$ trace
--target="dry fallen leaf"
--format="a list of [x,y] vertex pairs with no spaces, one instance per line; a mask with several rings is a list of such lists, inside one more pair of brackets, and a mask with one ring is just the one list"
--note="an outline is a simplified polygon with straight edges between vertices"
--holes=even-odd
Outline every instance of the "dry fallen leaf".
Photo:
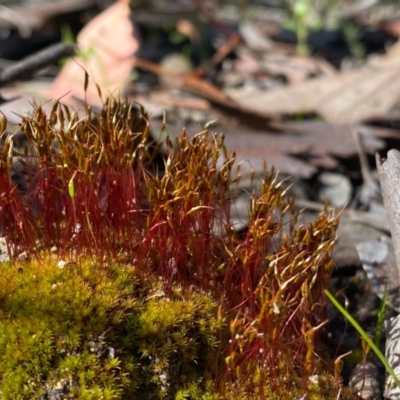
[[400,100],[400,41],[387,52],[377,65],[364,67],[327,77],[312,79],[307,82],[265,91],[254,89],[229,89],[225,92],[239,103],[244,104],[256,112],[268,114],[291,114],[315,112],[322,116],[326,121],[339,124],[359,122],[364,120],[383,116],[391,110]]
[[274,76],[285,76],[285,77],[289,83],[294,84],[303,82],[313,76],[319,76],[323,75],[336,76],[334,68],[326,61],[314,57],[295,55],[297,54],[286,54],[282,52],[267,52],[261,57],[259,62],[263,69]]
[[[90,21],[77,36],[77,41],[81,55],[68,61],[52,84],[49,93],[50,97],[61,98],[64,103],[71,103],[73,97],[82,100],[86,100],[89,104],[102,105],[102,100],[99,96],[96,84],[101,88],[103,98],[110,94],[118,96],[131,73],[134,61],[134,57],[139,48],[139,38],[138,33],[130,19],[129,0],[119,0]],[[85,94],[85,70],[89,75],[89,84]]]
[[[9,2],[1,1],[0,14],[0,24],[2,29],[13,28],[13,29],[17,27],[22,38],[27,33],[31,34],[31,31],[41,29],[50,20],[61,15],[88,9],[96,5],[96,0],[59,0],[55,1],[49,0],[43,0],[32,2],[27,1],[21,2]],[[4,6],[2,5],[5,3],[11,3]]]

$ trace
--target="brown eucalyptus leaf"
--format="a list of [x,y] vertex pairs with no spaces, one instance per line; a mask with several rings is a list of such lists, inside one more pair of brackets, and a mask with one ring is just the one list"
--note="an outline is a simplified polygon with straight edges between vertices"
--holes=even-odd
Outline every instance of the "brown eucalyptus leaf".
[[386,114],[400,101],[400,44],[396,43],[390,50],[375,66],[367,66],[326,77],[314,78],[302,83],[281,87],[267,91],[255,88],[226,89],[227,94],[240,104],[244,104],[258,113],[292,114],[316,112],[327,121],[339,124],[359,122],[367,119],[380,117]]
[[[347,125],[339,125],[317,120],[306,120],[302,121],[287,121],[272,125],[284,132],[292,133],[297,139],[293,140],[293,144],[298,142],[298,147],[292,146],[291,154],[301,154],[301,143],[304,147],[313,158],[323,157],[327,155],[341,158],[353,156],[357,153],[357,148],[353,137],[351,133],[351,127]],[[375,152],[384,148],[385,144],[384,138],[398,138],[398,133],[393,130],[363,125],[357,125],[356,128],[360,133],[365,151],[370,154],[375,154]],[[319,165],[328,167],[328,165],[318,164]]]
[[384,116],[387,113],[397,104],[400,98],[400,64],[389,67],[358,70],[358,74],[352,74],[339,80],[342,84],[336,93],[332,92],[325,98],[319,98],[320,102],[316,107],[315,111],[327,120],[336,123],[350,123],[362,121],[371,118]]
[[[77,36],[77,41],[81,55],[68,61],[54,81],[49,92],[50,97],[63,99],[63,102],[71,102],[72,97],[82,100],[86,100],[89,104],[101,105],[106,96],[111,94],[118,96],[127,82],[132,70],[135,55],[139,48],[139,38],[137,30],[130,20],[129,0],[119,0],[90,21]],[[100,98],[98,88],[101,88],[103,99]],[[89,77],[86,92],[86,73]]]

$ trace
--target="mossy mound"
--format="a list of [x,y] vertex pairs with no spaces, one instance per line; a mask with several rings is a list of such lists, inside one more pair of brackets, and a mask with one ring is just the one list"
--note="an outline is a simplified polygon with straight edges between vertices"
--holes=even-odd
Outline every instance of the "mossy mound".
[[215,352],[219,329],[216,319],[216,305],[204,295],[194,294],[184,299],[177,290],[176,298],[167,298],[156,293],[151,295],[153,288],[143,286],[131,267],[120,265],[101,266],[87,262],[66,264],[62,269],[56,260],[49,256],[22,264],[3,264],[0,280],[0,385],[2,399],[127,399],[174,398],[179,391],[200,393],[211,377],[212,366],[215,362]]
[[[229,325],[226,320],[218,318],[218,305],[205,294],[183,292],[177,287],[168,298],[161,289],[159,282],[150,280],[137,274],[134,267],[126,265],[97,265],[90,261],[62,264],[52,256],[48,255],[28,262],[3,264],[0,279],[0,382],[1,398],[7,400],[43,399],[50,400],[79,399],[165,399],[240,400],[261,398],[258,389],[251,393],[237,381],[228,383],[220,373],[224,362],[220,344],[229,340]],[[306,386],[299,378],[282,376],[278,386],[273,389],[266,383],[262,398],[271,399],[294,398],[305,391],[311,400],[329,399],[339,384],[332,374],[312,378]],[[353,395],[342,393],[342,399],[351,399]]]

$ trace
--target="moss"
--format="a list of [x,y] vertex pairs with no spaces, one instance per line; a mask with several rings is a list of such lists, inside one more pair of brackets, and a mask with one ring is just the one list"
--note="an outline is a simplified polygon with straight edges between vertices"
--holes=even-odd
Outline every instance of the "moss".
[[140,281],[131,266],[121,265],[100,266],[88,261],[68,264],[60,269],[56,260],[48,255],[24,264],[10,263],[2,265],[0,280],[0,377],[1,399],[63,398],[92,399],[155,398],[172,398],[189,393],[199,399],[215,373],[217,348],[221,327],[216,318],[216,304],[207,295],[195,293],[183,297],[180,290],[175,290],[173,298],[141,297]]
[[127,319],[137,306],[133,297],[135,282],[129,269],[122,266],[106,268],[87,262],[76,264],[69,264],[60,270],[56,260],[47,257],[21,265],[11,263],[3,266],[0,278],[0,383],[3,399],[21,399],[42,398],[52,392],[79,393],[79,398],[85,399],[100,398],[119,398],[123,386],[134,388],[137,380],[129,358],[121,359],[121,350],[118,345],[118,340],[121,330]]
[[[68,264],[61,269],[53,257],[47,256],[29,262],[4,264],[0,281],[0,386],[2,399],[182,399],[203,400],[236,399],[259,399],[259,388],[249,392],[240,380],[226,384],[222,391],[223,373],[220,382],[214,381],[220,372],[224,354],[220,344],[230,336],[227,322],[218,318],[218,304],[205,293],[185,292],[177,286],[169,297],[159,290],[157,281],[150,282],[130,266],[121,264],[105,266],[97,265],[90,261]],[[293,393],[293,397],[305,391],[300,378],[289,377],[280,379],[279,389],[265,386],[263,392],[267,399],[281,399],[286,393]],[[329,375],[324,375],[317,381],[309,381],[307,392],[311,399],[328,399],[333,387],[340,389],[340,383]]]
[[[203,132],[191,139],[183,132],[175,147],[168,138],[163,175],[152,163],[161,146],[149,143],[149,126],[144,110],[109,98],[100,115],[93,115],[88,107],[86,118],[79,118],[57,102],[48,118],[38,106],[31,117],[24,118],[21,126],[33,152],[16,155],[9,137],[0,155],[0,221],[9,253],[16,258],[22,251],[35,258],[31,261],[3,264],[0,279],[0,391],[3,399],[193,399],[277,399],[286,398],[335,399],[343,384],[326,368],[334,362],[323,359],[319,331],[326,321],[324,289],[334,266],[329,253],[334,245],[338,218],[325,210],[312,224],[298,224],[292,200],[282,191],[273,171],[266,173],[258,196],[252,194],[247,233],[238,237],[230,217],[235,156],[224,149],[223,138]],[[32,181],[26,192],[20,194],[10,178],[15,157]],[[58,250],[57,258],[47,250],[55,245]],[[68,263],[59,262],[59,258],[74,260]]]
[[204,295],[193,293],[184,299],[177,299],[163,298],[150,300],[138,317],[130,322],[136,327],[132,330],[138,335],[137,340],[139,353],[143,355],[142,362],[142,373],[146,375],[144,393],[153,391],[157,391],[157,398],[174,398],[179,392],[181,397],[185,392],[193,398],[200,398],[197,393],[215,376],[218,357],[218,339],[222,328],[217,321],[217,304]]

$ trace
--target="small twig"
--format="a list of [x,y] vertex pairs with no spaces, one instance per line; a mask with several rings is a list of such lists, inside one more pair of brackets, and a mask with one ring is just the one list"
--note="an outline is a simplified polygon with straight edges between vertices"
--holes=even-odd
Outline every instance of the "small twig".
[[373,199],[376,199],[380,194],[380,189],[376,179],[373,178],[368,162],[365,147],[363,143],[362,138],[358,129],[356,128],[350,128],[356,147],[358,155],[360,161],[361,173],[363,181],[362,188],[360,194],[360,202],[364,205],[369,205]]
[[0,86],[13,81],[23,76],[30,75],[42,68],[65,57],[74,55],[76,51],[76,46],[72,44],[62,43],[58,43],[49,46],[44,49],[39,51],[4,69],[0,73]]

